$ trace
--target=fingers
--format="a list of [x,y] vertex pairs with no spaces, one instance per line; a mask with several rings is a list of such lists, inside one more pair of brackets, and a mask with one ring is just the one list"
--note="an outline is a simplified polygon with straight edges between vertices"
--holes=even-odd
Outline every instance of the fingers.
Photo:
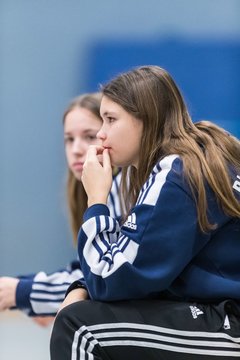
[[41,316],[33,318],[33,321],[39,325],[43,327],[46,327],[54,321],[54,317],[52,316],[42,317]]
[[108,149],[104,149],[103,154],[103,167],[106,171],[107,170],[111,169],[112,172],[111,162],[109,154]]
[[6,303],[5,299],[1,299],[0,302],[0,311],[4,311],[9,309],[11,307]]
[[0,280],[0,311],[5,310],[11,307],[16,306],[16,288],[19,281],[20,280],[16,278],[6,277],[1,277]]
[[88,150],[87,152],[86,161],[96,160],[97,159],[97,155],[102,154],[103,150],[103,147],[95,145],[90,145]]
[[90,145],[88,150],[85,163],[96,162],[99,164],[101,164],[105,170],[109,170],[111,167],[111,162],[108,149],[104,149],[103,147],[94,145]]
[[10,306],[8,306],[4,303],[0,303],[0,311],[4,311],[10,309]]

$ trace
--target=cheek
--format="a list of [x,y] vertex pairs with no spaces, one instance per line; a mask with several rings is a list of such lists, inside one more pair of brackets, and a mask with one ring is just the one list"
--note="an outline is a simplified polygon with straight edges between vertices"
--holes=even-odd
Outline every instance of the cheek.
[[65,154],[68,165],[70,164],[71,158],[71,152],[69,148],[67,147],[65,147]]
[[101,145],[102,143],[102,141],[100,139],[96,138],[93,143],[93,145]]

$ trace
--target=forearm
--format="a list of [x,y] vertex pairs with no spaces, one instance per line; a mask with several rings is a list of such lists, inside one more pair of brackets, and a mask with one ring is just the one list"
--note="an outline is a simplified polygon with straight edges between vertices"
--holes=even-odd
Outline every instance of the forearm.
[[68,270],[58,271],[51,274],[47,274],[44,272],[39,272],[32,278],[26,278],[22,277],[19,282],[16,293],[16,307],[31,316],[46,316],[50,315],[55,316],[64,300],[66,292],[71,283],[80,278],[84,281],[82,273],[79,268],[71,269],[71,264],[67,268]]
[[65,307],[79,301],[87,300],[89,298],[87,290],[85,288],[81,288],[77,287],[68,292],[68,293],[65,299],[60,307],[59,311]]

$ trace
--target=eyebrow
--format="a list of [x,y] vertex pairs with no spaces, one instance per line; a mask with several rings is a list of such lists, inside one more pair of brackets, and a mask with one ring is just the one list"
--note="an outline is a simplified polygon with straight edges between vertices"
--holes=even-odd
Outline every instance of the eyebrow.
[[106,111],[100,116],[111,116],[109,115],[114,116],[112,115],[116,116],[116,113],[112,111]]
[[[83,134],[84,133],[98,132],[98,129],[85,129],[87,130],[83,130]],[[72,130],[64,132],[65,135],[73,134],[71,133],[74,132],[74,130],[70,131]]]

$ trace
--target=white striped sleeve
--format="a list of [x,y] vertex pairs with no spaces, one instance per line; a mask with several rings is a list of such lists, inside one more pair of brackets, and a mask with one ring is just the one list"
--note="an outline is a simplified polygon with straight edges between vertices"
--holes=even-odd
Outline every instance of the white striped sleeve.
[[76,269],[70,272],[66,271],[56,272],[50,275],[49,275],[44,272],[40,272],[34,277],[33,281],[32,290],[30,294],[30,301],[33,313],[38,315],[55,314],[58,310],[65,297],[65,294],[70,284],[75,281],[84,277],[80,269]]

